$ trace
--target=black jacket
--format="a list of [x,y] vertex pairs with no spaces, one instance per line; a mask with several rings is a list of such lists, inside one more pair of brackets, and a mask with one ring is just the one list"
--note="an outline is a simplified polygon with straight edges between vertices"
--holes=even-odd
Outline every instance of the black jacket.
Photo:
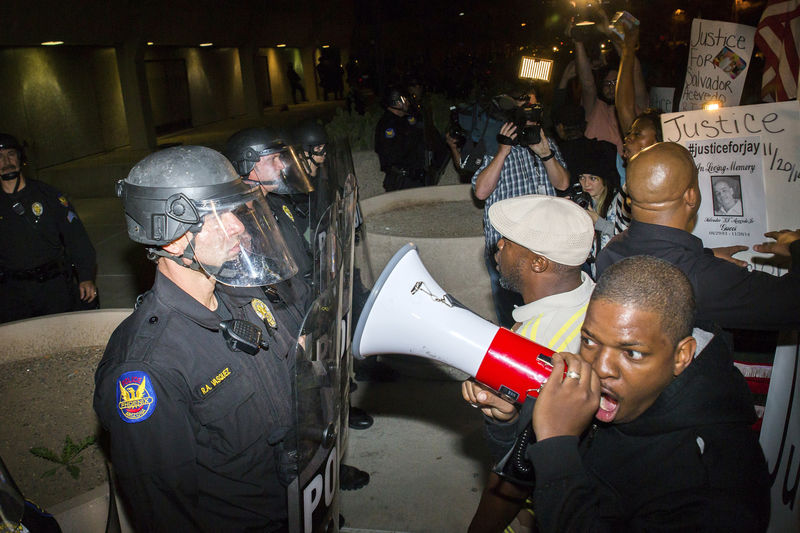
[[598,276],[611,265],[627,257],[638,255],[651,255],[669,262],[681,270],[693,285],[696,302],[698,322],[715,322],[726,328],[759,329],[777,329],[784,326],[800,326],[800,240],[790,246],[792,264],[790,272],[780,277],[757,271],[751,272],[730,262],[715,257],[710,249],[704,249],[702,240],[685,231],[664,226],[632,221],[627,230],[613,238],[599,254],[597,260],[597,272]]
[[729,345],[717,334],[701,353],[662,393],[651,407],[635,420],[622,424],[596,424],[582,437],[556,437],[530,445],[527,455],[534,465],[536,486],[533,498],[537,522],[542,532],[591,531],[757,532],[765,530],[769,519],[769,481],[766,463],[755,432],[750,428],[755,416],[749,392],[742,376],[732,364]]
[[381,171],[386,172],[393,167],[404,170],[420,170],[425,168],[425,143],[422,129],[416,126],[415,118],[411,116],[398,116],[387,110],[377,123],[375,133],[375,150],[379,157]]
[[[245,319],[257,325],[270,341],[269,349],[260,351],[254,356],[229,350],[219,330],[220,316],[200,304],[159,272],[152,290],[146,294],[139,308],[114,331],[95,375],[94,408],[103,426],[109,431],[111,459],[120,480],[120,490],[131,507],[133,521],[141,531],[284,531],[287,519],[286,492],[278,470],[284,460],[282,442],[295,423],[292,404],[293,358],[288,357],[296,341],[302,317],[290,291],[286,299],[268,298],[261,289],[234,289],[218,285],[215,295],[234,318]],[[268,316],[275,318],[271,335],[267,329]],[[275,289],[282,294],[286,293],[283,283]],[[272,313],[266,316],[264,306]],[[263,322],[257,313],[265,314]]]
[[[79,282],[93,280],[96,268],[96,257],[95,250],[83,225],[66,197],[48,184],[32,179],[26,179],[26,186],[13,195],[0,192],[0,270],[20,271],[34,268],[53,261],[66,260],[66,265],[75,264]],[[17,213],[13,207],[18,202],[21,213]]]

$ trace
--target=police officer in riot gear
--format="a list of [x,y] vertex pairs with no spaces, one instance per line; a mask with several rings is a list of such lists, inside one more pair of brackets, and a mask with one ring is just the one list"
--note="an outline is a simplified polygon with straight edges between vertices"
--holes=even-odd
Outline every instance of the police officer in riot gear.
[[383,103],[386,109],[376,126],[375,133],[375,150],[379,157],[381,170],[385,173],[383,188],[388,191],[418,187],[426,185],[424,132],[422,128],[417,127],[417,117],[410,113],[411,100],[396,87],[389,87],[385,92]]
[[294,133],[294,138],[295,144],[301,147],[311,167],[311,172],[312,176],[318,176],[318,169],[324,163],[327,152],[327,146],[329,139],[324,126],[315,120],[309,120],[297,126]]
[[290,145],[277,131],[263,127],[243,129],[233,134],[226,143],[225,154],[244,181],[259,186],[278,221],[278,226],[298,266],[300,277],[310,283],[313,269],[313,262],[305,234],[308,227],[308,215],[304,205],[297,203],[292,195],[296,193],[310,193],[314,188],[310,174],[310,166],[306,158],[295,147]]
[[309,224],[311,235],[315,231],[317,224],[327,208],[330,206],[335,194],[338,184],[330,181],[327,169],[324,164],[327,158],[329,138],[325,129],[320,123],[314,120],[309,120],[298,125],[293,132],[294,144],[299,147],[308,164],[314,189],[308,196]]
[[51,186],[37,180],[29,179],[24,175],[25,152],[17,139],[9,134],[0,133],[0,182],[2,189],[0,196],[0,323],[41,315],[77,310],[80,300],[85,304],[96,304],[97,290],[93,280],[96,268],[95,251],[81,222],[67,198]]
[[[137,531],[284,531],[287,526],[286,486],[293,480],[294,420],[292,392],[294,358],[287,355],[295,344],[302,319],[302,311],[285,298],[285,281],[298,271],[259,188],[243,181],[223,155],[205,147],[181,146],[158,151],[139,162],[117,188],[125,209],[129,238],[147,246],[148,256],[158,264],[153,288],[139,299],[138,308],[113,333],[95,375],[94,409],[110,436],[110,454]],[[272,284],[273,292],[269,299],[259,287]]]

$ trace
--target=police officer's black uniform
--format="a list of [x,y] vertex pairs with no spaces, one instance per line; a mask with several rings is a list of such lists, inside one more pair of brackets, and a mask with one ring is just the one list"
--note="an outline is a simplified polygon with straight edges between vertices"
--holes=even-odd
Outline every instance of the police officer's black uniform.
[[[211,312],[158,271],[153,289],[145,295],[138,309],[113,333],[97,371],[94,409],[111,435],[111,456],[122,490],[137,509],[149,509],[148,515],[131,517],[142,531],[281,531],[286,529],[287,512],[285,486],[289,481],[281,465],[288,465],[284,439],[293,424],[291,384],[295,361],[288,355],[296,341],[302,319],[300,306],[291,303],[293,290],[284,282],[273,287],[267,296],[261,288],[232,288],[218,284],[215,291],[218,303],[217,312]],[[221,320],[233,317],[257,324],[270,345],[253,356],[229,350],[218,327]]]
[[294,260],[298,267],[298,277],[310,284],[313,270],[313,262],[308,242],[303,234],[308,223],[307,217],[298,212],[291,196],[271,193],[265,195],[266,200],[276,219],[281,233]]
[[95,251],[83,225],[65,196],[49,185],[36,180],[26,179],[24,188],[13,194],[0,193],[0,322],[15,320],[47,314],[72,311],[78,302],[77,288],[73,278],[73,264],[80,282],[92,280],[95,272],[96,260]]
[[425,186],[425,150],[424,133],[422,128],[417,127],[417,119],[413,115],[403,116],[396,115],[387,109],[378,122],[375,131],[375,150],[379,157],[381,170],[385,173],[383,187],[387,191]]

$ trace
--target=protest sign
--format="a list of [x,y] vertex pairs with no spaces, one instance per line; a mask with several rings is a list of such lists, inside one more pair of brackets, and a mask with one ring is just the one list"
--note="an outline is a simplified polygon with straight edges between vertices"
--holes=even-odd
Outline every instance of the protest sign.
[[651,87],[650,92],[650,107],[657,109],[663,112],[672,112],[674,99],[675,87]]
[[698,19],[694,19],[692,23],[687,71],[683,87],[679,111],[702,109],[707,102],[718,102],[723,106],[735,106],[739,104],[754,44],[755,28],[748,26],[727,22]]
[[[725,107],[712,111],[703,110],[661,114],[664,141],[679,142],[691,152],[698,168],[698,180],[702,198],[694,234],[702,239],[708,248],[740,244],[751,246],[765,241],[763,234],[770,230],[800,228],[800,104],[796,101],[736,107]],[[748,251],[737,257],[749,260],[754,254]]]
[[797,332],[784,332],[781,336],[775,355],[774,364],[772,368],[765,412],[760,435],[760,442],[766,458],[772,483],[771,492],[771,514],[768,532],[773,533],[800,531],[800,460],[797,455],[800,450],[800,343]]

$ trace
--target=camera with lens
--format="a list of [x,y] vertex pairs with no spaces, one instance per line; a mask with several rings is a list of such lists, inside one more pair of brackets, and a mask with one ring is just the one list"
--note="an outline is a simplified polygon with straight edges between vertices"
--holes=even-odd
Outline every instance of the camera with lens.
[[[498,143],[508,145],[519,145],[524,146],[538,144],[541,140],[541,125],[543,113],[543,107],[539,104],[531,104],[527,103],[520,106],[514,104],[501,109],[502,117],[503,121],[513,123],[516,127],[516,138],[511,138],[501,134],[496,135]],[[508,96],[503,98],[511,100]]]
[[447,133],[450,137],[454,139],[457,146],[460,150],[464,145],[467,138],[467,132],[460,124],[458,106],[450,106],[450,120]]
[[572,201],[584,209],[587,209],[592,206],[592,200],[590,195],[584,191],[579,183],[575,183],[566,190],[563,196]]
[[515,108],[510,121],[516,126],[516,134],[515,143],[524,146],[538,144],[541,140],[541,126],[543,111],[541,104],[526,104]]

